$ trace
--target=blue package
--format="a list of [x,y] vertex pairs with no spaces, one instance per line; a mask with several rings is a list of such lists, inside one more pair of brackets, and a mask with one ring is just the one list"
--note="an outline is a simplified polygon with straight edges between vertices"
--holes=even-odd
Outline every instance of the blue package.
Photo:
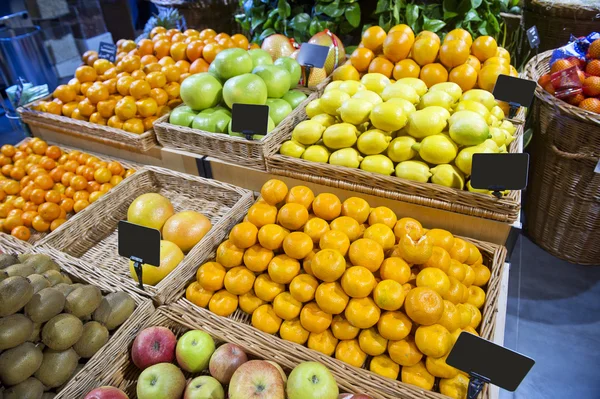
[[554,50],[550,62],[550,66],[557,60],[566,58],[575,57],[581,60],[585,60],[588,49],[591,43],[596,40],[600,38],[600,33],[594,32],[583,38],[577,38],[572,35],[569,43],[562,47],[558,48]]

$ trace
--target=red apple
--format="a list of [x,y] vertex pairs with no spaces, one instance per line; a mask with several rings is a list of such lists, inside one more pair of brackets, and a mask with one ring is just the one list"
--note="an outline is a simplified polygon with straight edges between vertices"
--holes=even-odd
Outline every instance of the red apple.
[[147,328],[140,332],[136,337],[133,343],[131,354],[133,363],[140,369],[143,370],[153,365],[160,363],[172,363],[175,357],[175,349],[177,342],[175,335],[168,328],[156,326]]
[[273,361],[268,360],[266,361],[276,367],[280,373],[285,387],[287,380],[287,376],[281,366],[277,363]]
[[210,359],[209,368],[210,374],[222,384],[228,384],[233,374],[242,364],[247,362],[248,360],[247,356],[243,349],[237,345],[229,343],[226,343],[215,350]]
[[117,388],[109,386],[102,386],[91,391],[86,395],[84,399],[129,399],[127,395],[124,392]]
[[372,399],[371,397],[363,394],[344,393],[339,395],[338,399]]
[[229,385],[229,399],[285,399],[285,390],[283,381],[279,372],[276,367],[266,361],[252,360],[243,364],[234,372]]

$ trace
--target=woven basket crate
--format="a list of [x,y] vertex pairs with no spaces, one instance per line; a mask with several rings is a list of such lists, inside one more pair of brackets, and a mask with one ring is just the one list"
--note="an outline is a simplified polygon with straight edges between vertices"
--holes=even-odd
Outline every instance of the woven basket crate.
[[[39,245],[47,245],[82,260],[82,266],[88,269],[100,269],[104,273],[113,275],[119,287],[124,287],[141,295],[152,298],[158,304],[166,303],[194,274],[199,263],[207,257],[207,252],[211,250],[216,243],[221,242],[237,220],[237,215],[244,214],[252,203],[252,192],[228,184],[155,167],[148,166],[137,172],[106,195],[106,200],[98,203],[93,212],[80,213],[74,216],[69,224],[65,223],[56,230],[54,234],[41,241]],[[127,211],[132,201],[142,194],[151,192],[159,193],[171,201],[176,211],[193,210],[202,213],[212,221],[212,230],[190,251],[176,268],[156,286],[145,285],[145,290],[141,290],[130,275],[128,259],[118,255],[118,222],[127,218]]]
[[63,273],[67,275],[75,282],[79,282],[94,285],[101,289],[103,294],[107,294],[112,292],[125,291],[129,294],[136,304],[136,309],[124,323],[111,333],[108,341],[96,354],[86,361],[82,369],[73,376],[70,381],[75,381],[82,376],[95,375],[101,372],[104,368],[99,359],[106,358],[106,354],[114,345],[114,343],[120,342],[123,338],[131,335],[131,331],[137,331],[140,325],[143,325],[154,312],[155,310],[152,302],[129,291],[124,290],[114,284],[114,281],[107,275],[99,272],[89,273],[83,270],[81,266],[77,260],[67,255],[49,248],[33,247],[29,246],[26,250],[22,250],[15,248],[7,242],[5,236],[0,236],[0,250],[5,253],[21,254],[24,253],[35,253],[45,254],[49,256],[59,264]]
[[[31,129],[40,128],[75,137],[108,145],[114,147],[138,152],[148,150],[157,144],[153,128],[141,134],[136,134],[128,132],[124,130],[80,120],[73,119],[65,116],[52,114],[47,112],[36,111],[32,109],[33,103],[17,108],[22,121],[28,125]],[[41,100],[52,100],[51,95]]]
[[[251,316],[238,309],[228,318],[224,318],[215,314],[192,303],[184,297],[187,284],[179,290],[177,297],[181,298],[170,308],[177,309],[189,321],[219,319],[224,323],[237,322],[236,333],[252,335],[254,342],[260,342],[269,347],[275,348],[277,352],[286,357],[295,361],[318,361],[330,368],[337,380],[360,381],[360,386],[365,391],[379,390],[391,399],[401,398],[414,399],[426,398],[431,399],[441,399],[447,397],[438,393],[422,390],[417,387],[382,377],[365,369],[370,360],[369,356],[362,369],[357,368],[334,358],[300,345],[280,339],[278,336],[265,333],[251,326]],[[495,333],[496,321],[503,269],[507,252],[505,247],[464,237],[459,237],[473,244],[481,251],[483,262],[491,271],[491,276],[486,289],[486,300],[482,313],[482,321],[478,329],[480,336],[489,340],[493,340]],[[202,263],[215,258],[217,245],[215,246]],[[483,393],[478,399],[489,399],[489,390],[486,384]],[[238,217],[237,222],[241,222],[245,214]]]
[[[103,161],[109,162],[112,161],[117,161],[126,169],[135,169],[139,168],[139,165],[130,162],[115,158],[109,158],[104,155],[89,152],[85,152],[94,156]],[[55,233],[53,232],[44,232],[42,233],[30,228],[31,236],[27,243],[34,244],[43,238]],[[105,196],[101,196],[98,200],[79,212],[79,213],[88,212],[94,207],[97,202],[103,201]],[[75,149],[66,147],[61,145],[58,145],[61,150],[67,154]],[[0,230],[0,236],[5,236],[9,239],[18,240],[8,234],[7,234]],[[69,223],[70,219],[75,215],[72,212],[67,214],[67,221],[65,224]],[[16,147],[31,140],[31,138],[26,138],[15,146]],[[48,143],[52,145],[57,145],[53,143]]]
[[[279,364],[287,374],[297,365],[305,360],[296,358],[290,353],[281,352],[277,347],[272,346],[270,342],[258,339],[243,325],[228,319],[223,319],[203,309],[194,309],[190,311],[184,307],[176,305],[160,306],[151,318],[134,330],[129,330],[127,335],[121,336],[119,340],[112,343],[102,359],[97,360],[104,369],[96,373],[78,374],[60,393],[55,399],[82,399],[92,389],[102,386],[113,386],[122,389],[130,399],[137,399],[136,390],[137,381],[141,372],[130,360],[130,354],[132,343],[138,333],[144,328],[155,326],[167,327],[179,337],[189,330],[195,329],[202,330],[212,336],[217,345],[227,342],[238,345],[248,354],[251,359],[261,359],[273,361]],[[367,393],[375,399],[390,399],[398,397],[384,394],[375,389],[368,390],[355,380],[352,375],[347,375],[342,378],[335,376],[341,392]],[[201,374],[193,374],[185,372],[187,379]]]
[[295,125],[306,118],[306,105],[312,100],[317,98],[317,92],[313,92],[272,131],[260,140],[248,140],[244,138],[209,132],[183,126],[173,125],[168,122],[168,116],[161,117],[154,125],[158,140],[162,146],[209,156],[256,169],[266,170],[266,157],[277,150],[281,144],[291,132]]
[[[518,219],[520,209],[521,191],[511,191],[508,195],[498,200],[495,196],[455,189],[431,183],[423,183],[386,175],[369,172],[356,168],[351,168],[323,163],[318,163],[279,154],[279,147],[267,159],[267,169],[270,173],[328,186],[425,206],[499,221],[508,223],[512,223]],[[509,145],[508,151],[512,153],[519,152],[519,139],[523,134],[524,125],[518,122],[515,134],[516,139]],[[525,111],[522,107],[515,120],[524,120]],[[292,131],[289,131],[283,141],[291,139]]]
[[[548,93],[538,85],[535,94],[537,98],[534,104],[534,133],[530,149],[531,157],[530,180],[525,203],[526,219],[526,229],[534,241],[547,251],[560,258],[574,263],[596,265],[600,264],[600,189],[600,174],[593,172],[600,158],[600,114],[589,112],[558,99]],[[526,69],[529,79],[538,80],[540,76],[549,72],[550,67],[549,62],[552,50],[536,56],[527,64]]]

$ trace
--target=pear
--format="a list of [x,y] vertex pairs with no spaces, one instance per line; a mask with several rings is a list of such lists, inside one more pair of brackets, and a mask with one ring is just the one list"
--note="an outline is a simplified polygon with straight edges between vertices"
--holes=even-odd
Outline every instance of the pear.
[[330,115],[324,113],[315,116],[311,118],[311,120],[320,124],[326,128],[336,123],[338,123],[337,122],[336,118]]
[[345,166],[352,168],[358,168],[360,164],[363,159],[360,155],[358,151],[353,148],[345,148],[336,151],[332,153],[329,159],[329,163],[333,165]]
[[359,136],[357,143],[357,147],[360,152],[365,155],[376,155],[381,153],[387,149],[392,138],[376,130],[372,130],[366,132]]
[[394,171],[394,167],[393,163],[387,156],[381,155],[369,155],[364,158],[361,163],[360,166],[361,169],[367,171],[387,175],[391,175]]
[[425,162],[419,161],[405,161],[398,164],[395,169],[395,173],[397,177],[420,182],[425,183],[428,181],[432,174],[431,174],[429,166]]
[[417,108],[422,109],[432,106],[439,106],[448,110],[450,110],[454,102],[453,97],[444,91],[438,90],[440,91],[431,91],[422,96],[419,104]]
[[394,162],[401,162],[409,160],[415,157],[416,153],[412,148],[412,145],[416,143],[416,141],[413,137],[409,136],[401,136],[392,140],[389,145],[387,149],[387,156]]
[[306,145],[311,145],[315,143],[321,139],[322,135],[326,128],[324,126],[313,120],[306,120],[299,123],[294,129],[292,133],[292,139],[301,144]]
[[463,93],[460,100],[461,102],[466,100],[475,102],[483,104],[488,110],[490,110],[497,105],[496,101],[493,94],[485,90],[479,89],[472,89]]
[[429,92],[439,91],[443,91],[452,96],[454,102],[458,101],[462,95],[462,91],[461,87],[457,84],[453,82],[444,82],[436,84],[429,88]]
[[422,139],[428,136],[439,134],[443,131],[447,124],[446,119],[447,121],[446,115],[449,115],[448,111],[440,107],[431,107],[416,111],[409,115],[407,127],[408,125],[407,133],[411,136],[417,139]]
[[350,98],[342,104],[342,105],[338,110],[339,115],[343,122],[349,123],[354,125],[358,125],[368,122],[370,114],[373,108],[373,104],[366,100],[360,99]]
[[327,163],[329,158],[330,154],[327,148],[321,145],[312,145],[306,149],[302,155],[302,159],[315,162]]
[[396,82],[392,84],[385,87],[381,95],[384,101],[386,101],[392,98],[402,98],[414,104],[418,103],[420,98],[415,89],[409,85]]
[[456,112],[450,117],[449,122],[450,127],[449,130],[450,137],[459,145],[471,146],[480,144],[490,137],[489,128],[486,121],[483,116],[473,111],[464,110]]
[[473,154],[478,153],[494,153],[494,151],[483,145],[480,145],[463,148],[458,154],[455,160],[455,164],[464,174],[468,176],[471,174],[472,166],[472,160]]
[[341,123],[328,127],[323,133],[323,142],[329,149],[339,149],[351,147],[355,144],[358,135],[358,131],[354,125],[347,123]]
[[306,148],[305,146],[293,140],[288,140],[282,144],[280,150],[280,154],[296,158],[300,158],[304,152]]
[[420,96],[424,95],[428,90],[427,85],[420,79],[416,78],[412,78],[408,77],[410,78],[402,78],[396,81],[396,83],[404,84],[412,87],[417,93]]
[[445,164],[453,161],[457,154],[458,147],[449,137],[443,134],[438,134],[424,138],[420,143],[415,143],[412,147],[413,150],[417,151],[422,159],[427,162],[434,164]]
[[431,179],[432,183],[441,185],[452,188],[463,189],[464,185],[464,175],[459,169],[452,165],[446,164],[442,164],[430,169],[430,171],[432,174]]

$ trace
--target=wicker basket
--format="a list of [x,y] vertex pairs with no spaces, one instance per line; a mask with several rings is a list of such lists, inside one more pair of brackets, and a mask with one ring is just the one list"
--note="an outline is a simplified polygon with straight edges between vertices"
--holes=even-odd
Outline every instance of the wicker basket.
[[[204,260],[215,244],[221,242],[234,224],[239,214],[244,214],[252,203],[252,192],[228,184],[172,171],[161,168],[148,166],[137,172],[106,195],[106,200],[98,203],[93,212],[80,213],[74,216],[70,222],[62,225],[50,236],[41,241],[38,245],[47,245],[82,260],[82,267],[91,270],[100,269],[104,273],[113,275],[118,286],[151,298],[158,304],[165,303],[184,287],[183,286],[194,274],[199,263]],[[170,199],[176,211],[191,210],[200,212],[210,219],[213,226],[210,232],[188,253],[175,270],[155,286],[145,285],[145,290],[141,290],[131,276],[129,270],[129,261],[118,255],[118,222],[127,218],[127,210],[132,201],[140,195],[148,192],[157,192]]]
[[[101,160],[108,162],[113,161],[117,161],[126,169],[138,169],[139,165],[130,162],[115,158],[108,158],[107,156],[90,152],[85,152],[96,157]],[[31,236],[27,243],[34,244],[43,238],[53,234],[55,232],[46,233],[48,232],[41,233],[30,228]],[[104,200],[106,196],[102,196],[102,197],[84,209],[79,212],[88,212],[95,207],[97,202]],[[64,153],[69,153],[75,149],[58,145]],[[16,240],[16,239],[0,230],[0,236],[4,236]],[[67,224],[74,215],[74,213],[67,213]],[[15,146],[18,146],[32,139],[30,138],[26,138]],[[53,143],[48,144],[57,145]]]
[[[498,199],[494,196],[455,189],[431,183],[423,183],[386,175],[369,172],[359,169],[333,165],[326,163],[318,163],[279,154],[279,148],[267,158],[267,169],[270,173],[328,186],[425,206],[509,223],[516,221],[519,215],[521,191],[512,191],[502,199]],[[523,124],[517,124],[516,139],[510,144],[508,151],[512,153],[519,152],[518,138],[523,135]],[[525,111],[522,107],[516,119],[524,120]],[[293,132],[289,131],[284,140],[290,139]]]
[[[178,338],[189,330],[196,329],[202,330],[211,335],[217,344],[226,342],[233,343],[243,348],[251,359],[262,359],[274,361],[284,368],[287,374],[302,361],[293,357],[288,353],[282,353],[267,342],[255,338],[252,333],[246,330],[244,326],[230,320],[221,318],[203,309],[193,309],[189,310],[180,306],[169,305],[158,308],[151,318],[137,328],[129,330],[127,335],[122,335],[119,340],[112,343],[109,349],[99,361],[99,366],[105,366],[97,373],[81,373],[63,389],[55,399],[81,399],[90,391],[95,388],[108,385],[120,388],[127,394],[130,399],[137,399],[136,386],[138,378],[141,372],[130,360],[130,351],[132,343],[139,331],[146,327],[159,326],[170,328]],[[365,388],[359,384],[349,375],[336,379],[341,392],[365,392]],[[366,392],[375,399],[392,399],[393,397],[374,390]],[[199,374],[185,373],[186,377],[191,377]]]
[[[111,334],[107,343],[95,354],[88,360],[80,371],[71,378],[70,382],[65,383],[69,385],[72,381],[76,381],[83,376],[95,375],[99,373],[103,370],[101,359],[107,357],[106,353],[110,351],[117,342],[121,342],[123,338],[131,335],[131,331],[137,331],[140,325],[143,325],[155,311],[154,307],[151,301],[135,294],[128,290],[127,292],[136,303],[136,308],[129,318]],[[117,287],[108,275],[96,272],[91,274],[83,271],[77,260],[65,254],[46,248],[33,247],[29,246],[25,251],[14,247],[6,241],[5,237],[0,236],[0,250],[5,253],[14,253],[18,254],[27,253],[39,253],[48,255],[54,259],[61,267],[62,272],[68,275],[74,282],[78,282],[95,285],[100,288],[103,294],[120,291],[127,291]]]
[[235,22],[234,17],[239,6],[238,0],[204,0],[200,1],[188,0],[150,0],[155,4],[159,10],[166,8],[176,8],[180,14],[185,18],[187,28],[191,28],[199,30],[207,28],[214,29],[217,33],[222,32],[227,33],[232,35],[241,32],[239,25]]
[[527,28],[536,25],[541,41],[539,50],[543,51],[560,47],[568,43],[571,35],[578,37],[587,35],[592,32],[599,30],[600,22],[600,2],[592,0],[580,0],[578,5],[574,1],[553,0],[525,0],[523,15],[525,27]]
[[[526,228],[534,241],[549,252],[558,257],[574,263],[600,265],[600,174],[593,172],[600,158],[600,115],[580,109],[550,95],[538,85],[535,94],[537,98],[534,105],[534,133],[530,150],[531,154],[530,181],[527,191],[526,208]],[[549,61],[552,51],[548,51],[532,59],[527,65],[526,70],[529,79],[537,80],[541,75],[549,72]]]
[[271,132],[260,140],[248,140],[244,138],[209,132],[182,126],[173,125],[168,122],[168,116],[161,117],[154,125],[158,140],[162,146],[209,156],[256,169],[266,170],[266,157],[278,150],[279,146],[288,137],[295,125],[306,118],[306,105],[318,96],[318,90],[310,95]]
[[[192,277],[179,291],[177,297],[180,298],[171,308],[176,309],[187,319],[191,321],[217,319],[221,319],[223,323],[229,323],[229,319],[241,324],[235,329],[236,333],[252,335],[253,342],[264,342],[265,346],[276,348],[277,352],[296,361],[318,361],[330,368],[337,380],[360,381],[360,385],[365,391],[378,390],[386,394],[390,399],[401,398],[419,399],[423,398],[436,399],[446,398],[446,396],[434,392],[426,391],[401,382],[385,378],[371,372],[364,368],[360,369],[349,365],[341,361],[305,347],[282,339],[275,335],[269,335],[251,326],[251,316],[238,309],[228,318],[217,316],[208,310],[198,307],[185,298],[181,298],[185,294],[185,290]],[[463,240],[473,243],[481,252],[483,259],[483,264],[490,268],[491,276],[486,289],[486,300],[482,313],[482,321],[479,327],[479,336],[492,341],[495,334],[496,321],[503,269],[507,252],[505,247],[460,236]],[[215,258],[216,245],[204,260],[205,262]],[[480,399],[489,399],[489,390],[487,384]],[[238,215],[237,222],[241,222],[245,215]]]
[[[136,134],[124,131],[124,130],[57,115],[46,112],[36,111],[32,109],[33,103],[18,108],[17,110],[23,122],[30,126],[30,128],[40,128],[90,141],[94,141],[103,144],[118,148],[136,152],[149,150],[157,144],[153,128],[141,134]],[[53,98],[50,96],[41,100],[47,100]]]

